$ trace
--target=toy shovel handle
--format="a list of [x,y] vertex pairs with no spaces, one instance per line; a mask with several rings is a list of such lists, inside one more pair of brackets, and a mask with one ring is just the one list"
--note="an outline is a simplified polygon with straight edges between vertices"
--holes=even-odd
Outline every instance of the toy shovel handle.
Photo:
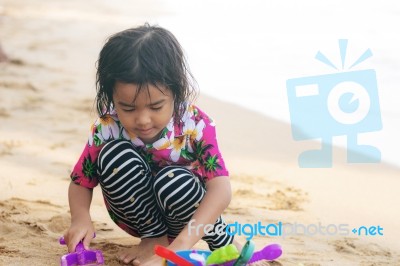
[[63,236],[59,238],[59,243],[62,245],[66,245],[66,243],[64,237]]
[[245,266],[252,257],[255,247],[254,243],[251,241],[247,241],[243,248],[242,247],[242,251],[240,255],[237,259],[233,264],[233,266]]
[[[75,251],[82,250],[84,250],[84,247],[82,241],[80,241],[77,245],[75,249]],[[64,237],[65,236],[63,236],[59,238],[59,243],[62,245],[66,245],[66,243]],[[96,236],[95,232],[93,238],[97,237]]]
[[176,254],[175,252],[164,247],[159,245],[156,245],[154,248],[155,254],[172,262],[179,266],[194,266],[194,264],[193,264],[182,257]]
[[257,252],[255,252],[249,261],[249,263],[253,263],[257,261],[263,260],[267,260],[269,261],[274,260],[276,259],[282,255],[282,249],[280,245],[278,244],[271,244],[265,247],[261,250]]
[[[86,249],[84,247],[82,241],[81,241],[76,245],[75,250],[75,252],[80,252]],[[64,237],[62,237],[59,239],[59,243],[62,245],[66,245],[66,243]]]

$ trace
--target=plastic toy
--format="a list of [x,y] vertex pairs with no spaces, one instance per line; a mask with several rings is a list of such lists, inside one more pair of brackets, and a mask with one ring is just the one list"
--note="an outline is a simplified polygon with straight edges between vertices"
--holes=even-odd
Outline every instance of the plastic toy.
[[[232,259],[225,260],[221,260],[221,258],[214,258],[212,257],[213,253],[207,260],[207,265],[211,265],[215,266],[220,265],[246,266],[249,261],[252,257],[254,250],[254,243],[248,240],[242,249],[242,252],[239,254],[235,246],[233,244],[230,248],[235,250],[237,255]],[[229,248],[229,246],[224,247],[220,248],[220,250],[223,250]],[[214,263],[214,261],[218,262],[219,263]]]
[[245,246],[244,246],[240,255],[238,258],[233,260],[222,263],[216,264],[206,264],[212,266],[242,266],[253,263],[263,260],[274,260],[281,256],[282,252],[281,246],[277,244],[273,244],[266,246],[261,250],[253,253],[254,249],[254,245],[251,241],[247,241]]
[[254,250],[255,247],[253,242],[249,241],[247,241],[245,245],[242,249],[242,251],[240,255],[236,260],[233,265],[236,266],[246,266],[249,261],[252,257]]
[[[92,265],[103,265],[104,263],[104,258],[102,252],[99,250],[86,250],[84,247],[82,242],[79,242],[75,249],[75,252],[69,253],[61,257],[60,265],[63,266],[72,266],[83,265],[87,266]],[[66,245],[65,241],[63,237],[62,236],[59,240],[59,244]]]
[[250,241],[247,241],[240,254],[239,253],[234,245],[229,245],[216,250],[211,253],[210,251],[192,250],[187,250],[174,252],[164,247],[158,246],[155,247],[155,253],[161,257],[166,259],[166,265],[169,266],[212,266],[243,266],[262,260],[274,260],[281,256],[282,252],[281,246],[277,244],[272,244],[265,247],[261,251],[254,252],[254,243]]
[[176,254],[175,252],[164,247],[159,245],[156,245],[154,250],[157,255],[180,266],[195,266],[194,264],[182,257]]
[[219,248],[213,251],[207,258],[207,263],[208,265],[213,264],[219,264],[236,259],[241,255],[234,244],[230,244],[221,248]]

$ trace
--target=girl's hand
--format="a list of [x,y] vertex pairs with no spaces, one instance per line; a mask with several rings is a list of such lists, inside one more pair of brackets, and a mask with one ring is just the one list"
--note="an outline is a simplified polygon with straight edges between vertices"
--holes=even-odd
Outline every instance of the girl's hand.
[[64,238],[66,242],[70,253],[75,251],[76,246],[79,242],[83,240],[84,249],[88,249],[90,242],[94,236],[95,231],[92,223],[89,210],[92,197],[93,190],[84,187],[71,182],[70,185],[68,194],[71,213],[71,225],[67,232],[65,233]]
[[85,249],[89,249],[89,245],[92,239],[94,238],[95,230],[92,223],[90,219],[90,217],[82,217],[82,218],[74,220],[71,224],[70,228],[68,230],[64,235],[64,238],[66,243],[68,247],[68,251],[69,253],[74,252],[77,244],[81,241],[83,241],[83,244]]

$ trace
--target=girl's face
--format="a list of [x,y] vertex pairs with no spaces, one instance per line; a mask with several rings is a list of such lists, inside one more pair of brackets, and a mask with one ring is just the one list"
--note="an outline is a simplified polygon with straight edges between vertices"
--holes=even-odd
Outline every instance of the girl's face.
[[135,102],[133,98],[137,95],[138,86],[134,84],[128,83],[116,82],[113,95],[113,103],[119,119],[125,129],[131,137],[136,136],[140,138],[145,144],[150,144],[157,140],[161,132],[167,125],[173,115],[174,105],[173,97],[171,91],[164,86],[160,86],[156,87],[150,84],[148,85],[148,89],[143,88],[137,96]]

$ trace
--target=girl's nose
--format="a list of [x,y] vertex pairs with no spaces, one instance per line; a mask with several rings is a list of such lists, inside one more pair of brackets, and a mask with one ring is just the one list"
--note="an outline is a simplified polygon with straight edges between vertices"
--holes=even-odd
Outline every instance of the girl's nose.
[[139,126],[144,126],[148,124],[150,124],[151,120],[151,117],[149,113],[145,111],[140,113],[139,113],[136,119],[136,124]]

